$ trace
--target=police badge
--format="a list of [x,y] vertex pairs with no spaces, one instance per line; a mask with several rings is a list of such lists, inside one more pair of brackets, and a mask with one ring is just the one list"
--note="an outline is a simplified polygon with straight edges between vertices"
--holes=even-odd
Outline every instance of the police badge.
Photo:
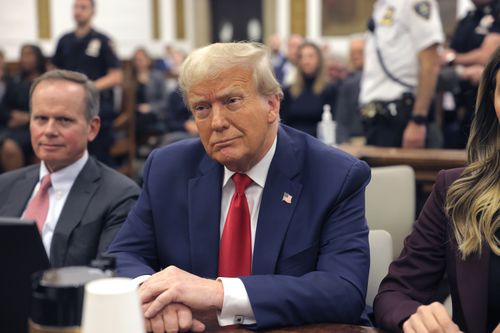
[[101,46],[101,42],[99,39],[95,38],[89,42],[87,49],[86,48],[85,54],[92,57],[96,57],[100,54],[99,53]]
[[419,1],[414,5],[414,9],[417,14],[427,20],[430,18],[431,12],[431,5],[429,1]]

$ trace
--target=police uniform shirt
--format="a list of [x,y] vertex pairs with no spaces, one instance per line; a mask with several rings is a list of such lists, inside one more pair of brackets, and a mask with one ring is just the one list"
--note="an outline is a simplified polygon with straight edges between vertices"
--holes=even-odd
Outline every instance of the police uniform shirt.
[[[64,35],[59,41],[52,62],[58,68],[79,72],[88,76],[90,80],[94,81],[106,75],[110,69],[116,68],[120,68],[120,63],[112,46],[111,40],[105,35],[92,29],[87,35],[79,37],[73,32]],[[101,92],[101,117],[105,121],[109,118],[113,119],[113,89],[108,89]]]
[[65,35],[59,40],[55,54],[52,61],[55,66],[62,69],[70,70],[86,74],[90,79],[94,81],[106,75],[110,69],[120,67],[119,61],[112,47],[110,39],[107,36],[92,29],[88,34],[82,37],[77,37],[74,31]]
[[460,20],[453,35],[450,45],[452,49],[459,53],[465,53],[480,47],[487,34],[494,33],[500,33],[500,3],[493,2],[493,4],[480,7],[468,12],[464,18]]
[[436,0],[379,0],[375,2],[372,17],[375,24],[375,31],[368,36],[365,51],[365,62],[360,95],[360,101],[362,105],[373,101],[388,101],[400,98],[403,93],[412,89],[390,79],[384,71],[377,56],[375,43],[377,43],[384,63],[389,72],[395,77],[407,84],[416,87],[418,82],[418,52],[437,43],[443,43],[444,37],[438,7]]

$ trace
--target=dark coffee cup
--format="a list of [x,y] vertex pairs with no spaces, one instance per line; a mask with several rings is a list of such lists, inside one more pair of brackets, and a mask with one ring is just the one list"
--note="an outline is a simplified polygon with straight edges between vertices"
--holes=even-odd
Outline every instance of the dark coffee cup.
[[109,277],[109,275],[101,270],[96,268],[75,266],[52,269],[35,273],[32,280],[32,302],[30,324],[30,333],[75,332],[79,332],[81,321],[85,283],[101,278]]

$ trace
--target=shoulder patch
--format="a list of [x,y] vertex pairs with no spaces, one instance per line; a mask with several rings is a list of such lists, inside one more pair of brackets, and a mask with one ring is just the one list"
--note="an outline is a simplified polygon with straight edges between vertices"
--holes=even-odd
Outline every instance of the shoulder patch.
[[495,20],[493,16],[494,15],[488,14],[482,18],[480,22],[480,26],[489,31],[489,30],[493,24]]
[[114,42],[110,39],[108,41],[108,45],[111,50],[115,55],[117,54],[116,50],[116,46]]
[[386,26],[390,26],[392,25],[394,21],[394,17],[395,9],[393,6],[388,6],[385,10],[383,15],[379,22],[380,25]]
[[423,0],[425,1],[419,1],[415,3],[413,7],[416,13],[420,16],[427,20],[430,18],[431,12],[431,5],[429,1]]

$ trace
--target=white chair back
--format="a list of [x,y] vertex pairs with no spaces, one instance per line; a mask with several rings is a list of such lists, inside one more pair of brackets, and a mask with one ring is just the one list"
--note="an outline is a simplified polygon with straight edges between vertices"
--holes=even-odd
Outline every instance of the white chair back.
[[452,300],[451,295],[447,295],[449,296],[444,300],[443,304],[447,311],[450,317],[454,316],[453,315],[453,311]]
[[392,261],[393,249],[393,244],[391,236],[386,230],[370,230],[369,235],[370,257],[370,265],[368,285],[366,299],[366,304],[373,307],[373,301],[378,291],[381,281],[387,274],[389,266]]
[[399,166],[377,167],[372,168],[372,178],[366,189],[366,218],[370,229],[380,229],[388,231],[391,235],[393,240],[393,258],[398,257],[403,247],[403,243],[406,236],[411,232],[413,224],[415,220],[415,207],[416,203],[415,194],[415,175],[414,171],[410,166]]

